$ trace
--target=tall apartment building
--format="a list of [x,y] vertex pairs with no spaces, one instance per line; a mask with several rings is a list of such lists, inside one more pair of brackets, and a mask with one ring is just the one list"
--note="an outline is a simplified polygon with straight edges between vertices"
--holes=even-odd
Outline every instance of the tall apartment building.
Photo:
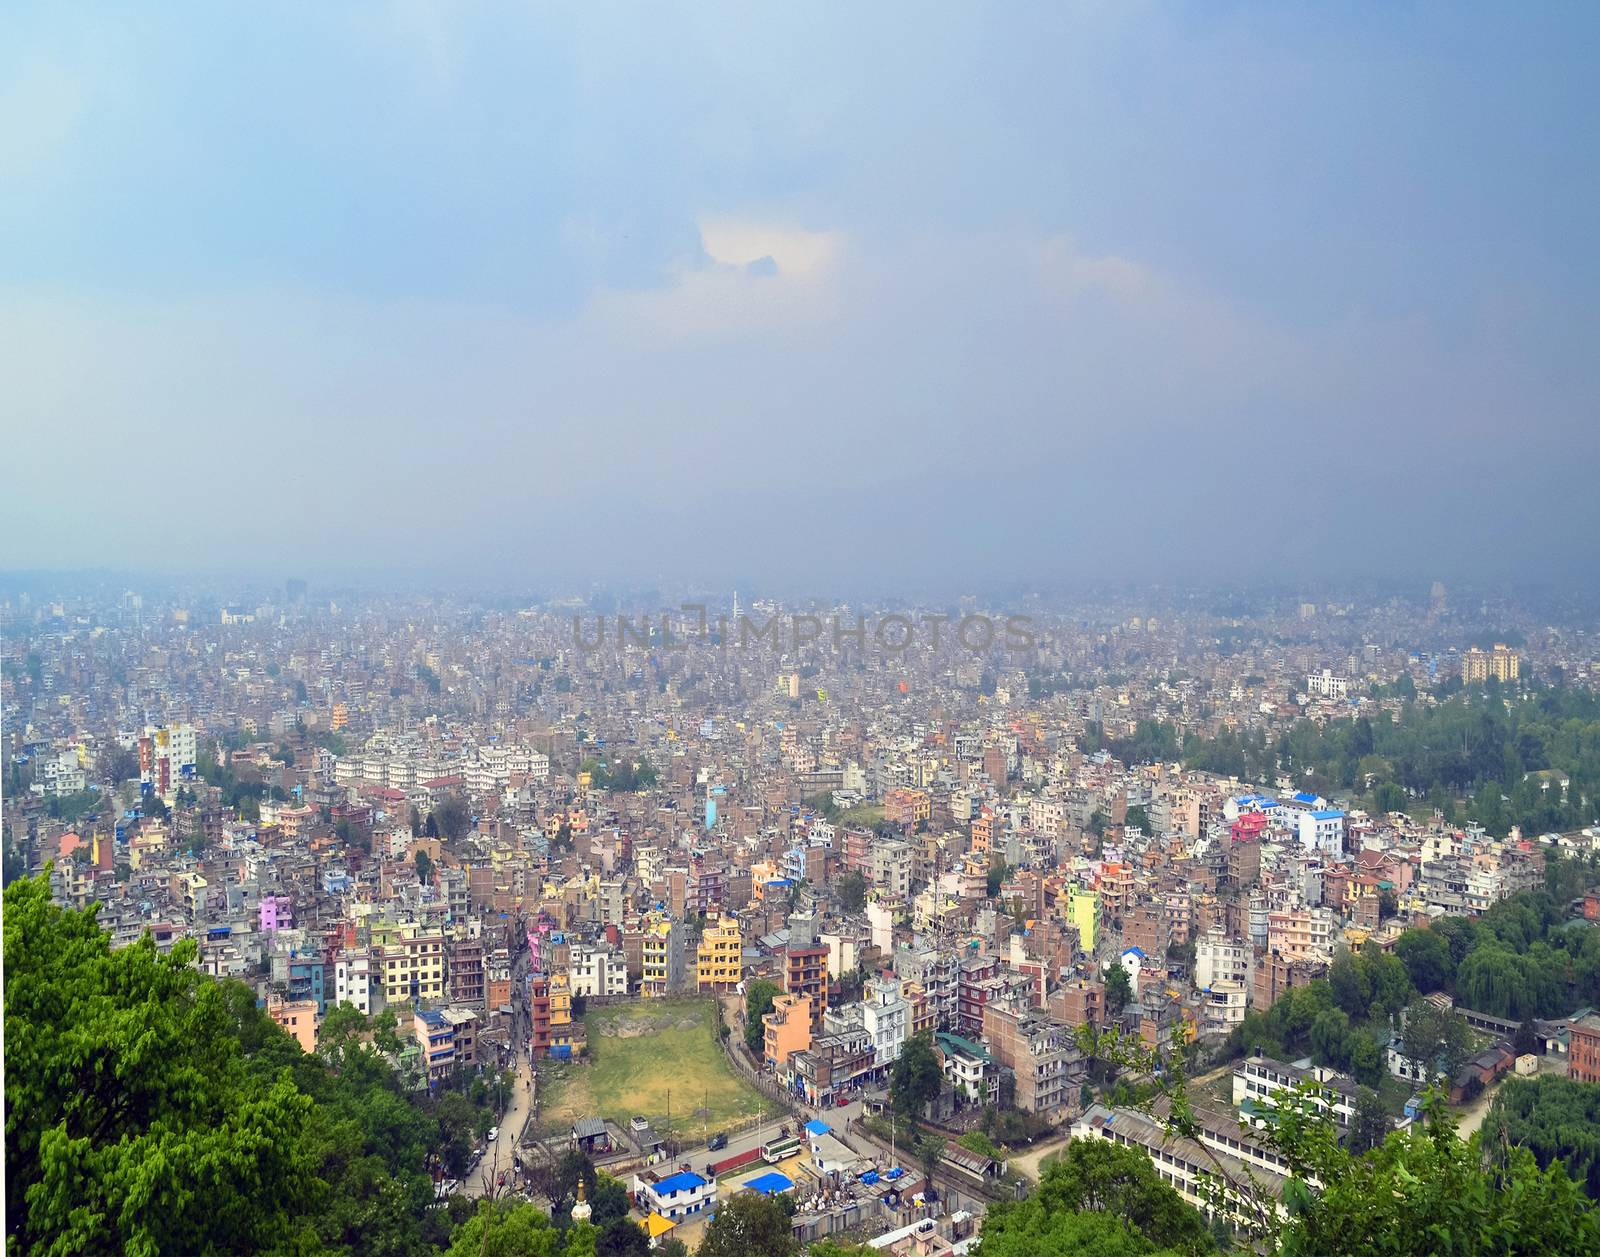
[[908,1003],[903,997],[899,982],[878,977],[869,983],[863,999],[862,1010],[863,1026],[871,1037],[874,1049],[874,1066],[886,1070],[899,1056],[908,1036],[910,1016]]
[[959,962],[955,950],[927,949],[919,950],[903,947],[894,952],[893,965],[894,974],[905,982],[914,983],[923,991],[929,1004],[936,1029],[949,1030],[956,1026],[959,1010]]
[[884,800],[885,820],[909,829],[914,829],[917,823],[929,821],[931,814],[931,796],[926,790],[904,787],[897,787],[885,793]]
[[990,1003],[983,1009],[983,1037],[993,1058],[1012,1071],[1015,1079],[1015,1107],[1055,1120],[1066,1114],[1075,1103],[1082,1083],[1087,1076],[1087,1064],[1067,1028],[1054,1023],[1044,1016],[1006,1003]]
[[868,876],[873,885],[881,892],[899,900],[909,899],[912,881],[913,854],[911,846],[904,841],[876,839],[871,849]]
[[166,727],[147,726],[137,745],[141,783],[150,785],[155,793],[166,799],[173,795],[182,781],[195,779],[197,773],[197,745],[196,732],[192,725],[181,724]]
[[1470,684],[1487,682],[1491,677],[1503,683],[1519,679],[1520,660],[1515,650],[1502,643],[1496,643],[1490,652],[1474,647],[1463,653],[1461,660],[1463,683]]
[[1331,911],[1318,907],[1268,913],[1268,949],[1290,961],[1301,959],[1330,960],[1332,952],[1333,924]]
[[1298,818],[1298,837],[1302,847],[1325,855],[1332,859],[1343,859],[1344,853],[1345,813],[1334,809],[1322,809],[1303,812]]
[[742,958],[743,944],[742,933],[735,918],[723,917],[705,929],[697,950],[697,984],[702,993],[712,992],[723,993],[734,990],[742,978]]
[[641,994],[646,997],[661,997],[682,993],[686,984],[686,970],[684,954],[685,928],[682,923],[653,913],[643,928],[641,942]]
[[1248,942],[1231,938],[1220,932],[1212,931],[1202,935],[1196,940],[1194,980],[1197,987],[1204,990],[1222,980],[1249,985],[1253,968],[1254,949]]
[[438,1002],[445,998],[445,964],[443,935],[435,933],[420,933],[415,926],[374,928],[374,937],[383,936],[385,941],[374,946],[374,956],[381,959],[381,978],[386,1002],[390,1005]]
[[1336,674],[1325,668],[1319,673],[1308,675],[1306,686],[1308,695],[1336,701],[1343,701],[1347,699],[1349,686],[1348,678]]
[[485,1006],[485,980],[484,945],[482,939],[463,936],[451,938],[448,948],[447,979],[450,999],[453,1003],[480,1010]]
[[583,1040],[582,1023],[574,1021],[571,986],[567,972],[558,970],[549,975],[549,1013],[550,1035],[549,1054],[559,1059],[570,1058]]
[[804,995],[785,995],[775,997],[771,1011],[763,1016],[764,1038],[764,1055],[780,1070],[787,1064],[791,1055],[807,1050],[811,1046],[813,1020],[810,1002]]
[[341,952],[335,957],[334,968],[335,1004],[351,1003],[366,1017],[382,1011],[384,990],[381,980],[374,982],[375,969],[372,953],[365,949]]
[[827,1007],[828,984],[827,971],[828,949],[819,943],[799,944],[791,942],[786,949],[783,971],[785,993],[803,996],[809,999],[813,1025],[818,1026]]

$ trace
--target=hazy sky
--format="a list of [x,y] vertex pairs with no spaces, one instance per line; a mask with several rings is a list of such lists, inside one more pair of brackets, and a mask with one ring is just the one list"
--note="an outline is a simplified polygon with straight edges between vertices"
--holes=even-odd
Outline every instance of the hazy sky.
[[0,16],[0,565],[355,571],[365,566],[709,577],[721,570],[858,580],[1262,575],[1266,572],[1600,576],[1600,245],[1600,4],[1567,4],[736,4],[148,4],[10,4]]

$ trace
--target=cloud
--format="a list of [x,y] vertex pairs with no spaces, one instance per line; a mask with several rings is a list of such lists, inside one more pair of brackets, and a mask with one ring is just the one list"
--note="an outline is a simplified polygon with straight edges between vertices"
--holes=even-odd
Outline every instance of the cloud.
[[84,112],[88,97],[84,79],[57,60],[41,55],[30,55],[9,75],[0,81],[0,183],[19,181],[36,176],[40,168],[61,157],[69,139]]
[[[710,553],[797,570],[832,553],[843,567],[950,562],[972,571],[1041,563],[1115,572],[1222,559],[1247,534],[1254,554],[1301,562],[1362,531],[1340,520],[1339,466],[1425,466],[1434,428],[1397,428],[1396,416],[1449,415],[1471,426],[1505,390],[1455,346],[1406,322],[1289,330],[1133,258],[1088,252],[1062,234],[925,232],[894,237],[806,230],[749,216],[704,219],[705,263],[680,267],[661,288],[599,290],[570,318],[531,318],[506,307],[466,302],[365,300],[302,289],[257,289],[165,300],[0,292],[13,462],[34,471],[0,506],[17,562],[79,562],[186,555],[283,563],[320,549],[358,563],[410,558],[445,565],[494,553],[571,565],[577,534],[615,560],[694,568]],[[183,510],[157,512],[134,530],[107,530],[83,504],[119,501],[152,470],[181,491]],[[1391,476],[1382,509],[1402,510],[1408,494]],[[262,512],[315,526],[261,530]],[[1117,522],[1093,544],[1092,521]]]
[[824,271],[837,263],[844,241],[840,233],[785,227],[752,219],[711,216],[700,220],[701,236],[707,255],[719,263],[731,266],[744,266],[768,258],[780,272],[791,276]]

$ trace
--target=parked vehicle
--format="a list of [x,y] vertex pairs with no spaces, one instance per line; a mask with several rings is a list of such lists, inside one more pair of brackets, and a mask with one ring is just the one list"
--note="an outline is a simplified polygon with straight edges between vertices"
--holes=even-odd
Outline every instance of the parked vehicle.
[[494,1143],[498,1136],[498,1128],[497,1126],[490,1129],[487,1135],[487,1141],[490,1143]]
[[726,1148],[728,1142],[726,1134],[719,1133],[712,1136],[708,1143],[708,1149],[714,1151],[720,1150]]
[[780,1138],[769,1142],[762,1147],[761,1151],[762,1159],[771,1164],[775,1164],[801,1150],[802,1146],[799,1141],[791,1138]]

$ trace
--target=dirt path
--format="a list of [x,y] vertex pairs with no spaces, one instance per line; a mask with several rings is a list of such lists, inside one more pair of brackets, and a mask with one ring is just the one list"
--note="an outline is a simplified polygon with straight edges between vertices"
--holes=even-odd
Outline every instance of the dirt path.
[[1041,1163],[1043,1159],[1063,1149],[1069,1141],[1068,1137],[1063,1136],[1044,1143],[1036,1144],[1024,1153],[1010,1155],[1007,1162],[1008,1167],[1037,1182],[1041,1176]]

